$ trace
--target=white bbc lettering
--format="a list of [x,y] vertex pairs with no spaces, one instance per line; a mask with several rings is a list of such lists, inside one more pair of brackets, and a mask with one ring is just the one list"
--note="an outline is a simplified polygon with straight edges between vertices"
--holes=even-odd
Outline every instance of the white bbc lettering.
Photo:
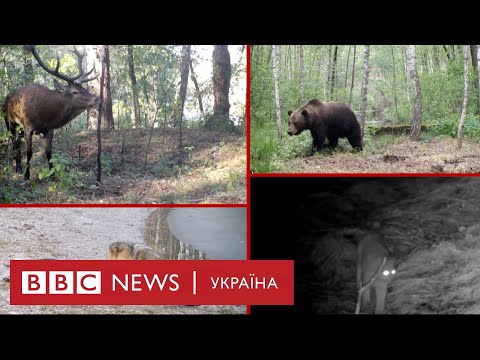
[[77,271],[77,294],[101,294],[101,271]]
[[87,294],[101,294],[101,271],[22,271],[22,294],[47,294],[47,286],[48,288],[48,294],[56,295]]
[[22,271],[22,294],[46,294],[46,271]]
[[74,294],[74,275],[73,271],[49,271],[49,294]]

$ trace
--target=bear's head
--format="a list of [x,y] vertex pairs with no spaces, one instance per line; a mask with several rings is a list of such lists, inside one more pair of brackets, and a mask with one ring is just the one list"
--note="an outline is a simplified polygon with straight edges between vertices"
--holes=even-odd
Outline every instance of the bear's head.
[[288,134],[291,135],[298,135],[304,130],[307,128],[308,121],[308,117],[309,115],[307,110],[305,109],[302,110],[300,109],[294,111],[290,110],[288,111],[289,117],[289,123]]

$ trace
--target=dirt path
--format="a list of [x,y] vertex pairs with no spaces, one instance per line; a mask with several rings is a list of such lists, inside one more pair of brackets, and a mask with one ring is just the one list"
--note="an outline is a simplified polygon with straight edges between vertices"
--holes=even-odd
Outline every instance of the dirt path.
[[480,142],[464,138],[462,149],[458,150],[456,140],[452,138],[435,138],[427,142],[413,142],[407,137],[398,137],[391,145],[386,145],[383,150],[376,152],[367,145],[363,153],[353,153],[346,145],[333,153],[325,152],[318,153],[311,157],[301,157],[290,160],[274,162],[279,169],[275,172],[296,173],[480,173]]
[[9,306],[9,259],[33,259],[50,258],[70,260],[81,259],[86,260],[105,259],[108,245],[114,241],[123,241],[144,242],[143,231],[146,219],[153,209],[140,208],[0,208],[0,313],[23,314],[128,314],[168,314],[183,313],[188,314],[245,313],[245,307],[241,306],[85,306]]

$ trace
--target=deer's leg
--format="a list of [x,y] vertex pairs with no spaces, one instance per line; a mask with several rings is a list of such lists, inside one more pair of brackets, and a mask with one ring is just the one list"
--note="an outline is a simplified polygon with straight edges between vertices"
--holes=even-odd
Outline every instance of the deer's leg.
[[16,131],[15,125],[14,123],[10,123],[10,127],[9,129],[12,134],[13,138],[13,151],[15,159],[16,167],[16,172],[21,175],[23,171],[21,161],[22,152],[21,151],[21,140],[23,136],[23,132],[22,130]]
[[53,166],[50,161],[52,156],[52,143],[54,132],[54,130],[52,129],[50,130],[44,134],[44,145],[46,158],[49,166],[49,169],[52,169]]
[[387,284],[382,282],[381,283],[375,284],[374,283],[375,289],[375,303],[376,301],[375,308],[375,314],[383,314],[384,312],[385,305],[385,301],[387,290]]
[[33,131],[29,130],[30,129],[25,129],[25,138],[27,149],[27,162],[25,176],[25,180],[28,180],[30,177],[30,162],[32,155],[32,139]]
[[363,292],[361,302],[361,310],[365,310],[370,302],[370,295],[371,287],[369,287]]

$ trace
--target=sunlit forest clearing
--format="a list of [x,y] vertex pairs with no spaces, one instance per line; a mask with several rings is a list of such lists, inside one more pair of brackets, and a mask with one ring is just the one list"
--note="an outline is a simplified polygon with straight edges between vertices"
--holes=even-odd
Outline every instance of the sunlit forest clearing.
[[[246,138],[245,134],[246,64],[245,45],[185,46],[114,45],[40,46],[0,46],[0,102],[3,106],[2,116],[8,120],[0,124],[0,203],[246,203]],[[29,135],[31,139],[32,158],[28,166]],[[91,102],[83,105],[81,97]],[[46,158],[51,155],[50,167]]]
[[[311,45],[262,45],[251,48],[251,169],[257,173],[279,172],[336,173],[480,173],[480,119],[478,45]],[[312,99],[341,102],[352,108],[363,131],[363,151],[353,150],[346,138],[339,138],[338,146],[333,150],[326,138],[324,149],[312,153],[312,135],[308,129],[296,136],[287,135],[289,110],[295,110]]]

